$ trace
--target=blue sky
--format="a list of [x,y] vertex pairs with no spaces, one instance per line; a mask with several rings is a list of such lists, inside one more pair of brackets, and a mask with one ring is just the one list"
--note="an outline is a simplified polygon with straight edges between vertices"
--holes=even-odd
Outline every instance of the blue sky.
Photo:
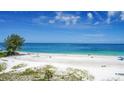
[[69,11],[63,12],[57,11],[45,12],[47,11],[37,12],[39,11],[31,12],[26,12],[20,11],[22,12],[15,11],[9,12],[5,11],[7,12],[0,12],[0,42],[3,42],[4,38],[11,34],[15,33],[20,35],[26,39],[26,42],[34,42],[39,43],[37,42],[44,43],[124,43],[124,12],[118,11]]

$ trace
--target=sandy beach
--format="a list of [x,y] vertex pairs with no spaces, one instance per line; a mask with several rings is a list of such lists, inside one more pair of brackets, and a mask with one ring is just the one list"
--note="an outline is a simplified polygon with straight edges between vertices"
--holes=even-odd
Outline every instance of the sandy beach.
[[20,56],[15,56],[3,58],[0,58],[0,62],[7,62],[8,66],[7,70],[5,71],[9,71],[11,68],[13,66],[17,64],[24,63],[28,65],[26,68],[29,67],[34,67],[48,65],[52,65],[57,67],[58,69],[63,70],[67,68],[67,67],[71,67],[80,69],[84,69],[88,71],[88,72],[94,76],[96,81],[116,80],[124,80],[124,61],[122,61],[118,60],[118,56],[112,56],[94,55],[86,55],[68,54],[61,54],[43,53],[31,53],[21,52],[21,54],[25,54]]

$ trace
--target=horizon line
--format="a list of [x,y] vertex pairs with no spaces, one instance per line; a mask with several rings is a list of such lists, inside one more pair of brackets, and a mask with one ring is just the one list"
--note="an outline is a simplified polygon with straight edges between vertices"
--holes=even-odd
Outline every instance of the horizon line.
[[[124,43],[85,43],[73,42],[25,42],[24,44],[32,43],[36,44],[34,43],[47,44],[49,43],[50,44],[124,44]],[[4,43],[5,42],[0,42],[0,43]]]

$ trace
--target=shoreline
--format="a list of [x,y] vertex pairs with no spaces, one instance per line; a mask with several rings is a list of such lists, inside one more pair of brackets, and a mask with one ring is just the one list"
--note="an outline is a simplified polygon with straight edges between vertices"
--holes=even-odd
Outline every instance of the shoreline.
[[94,54],[90,53],[86,54],[82,53],[78,54],[80,53],[55,53],[41,52],[30,52],[18,51],[19,53],[23,53],[26,54],[24,53],[29,54],[47,54],[60,55],[73,55],[82,56],[86,56],[90,55],[91,57],[91,55],[96,56],[104,56],[115,57],[124,56],[124,55],[112,55],[98,54]]

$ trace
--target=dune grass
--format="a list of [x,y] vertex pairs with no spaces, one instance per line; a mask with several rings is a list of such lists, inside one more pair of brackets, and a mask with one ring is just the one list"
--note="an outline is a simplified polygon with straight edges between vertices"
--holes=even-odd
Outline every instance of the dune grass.
[[8,65],[4,62],[2,63],[0,63],[0,72],[6,70],[7,66]]
[[19,71],[21,72],[14,70],[4,73],[1,73],[0,76],[0,80],[5,81],[75,81],[94,80],[94,77],[91,75],[85,70],[70,68],[68,68],[64,71],[58,71],[57,68],[51,65],[47,65],[43,67],[28,68],[23,71]]
[[20,63],[22,64],[18,64],[12,67],[12,69],[17,69],[22,68],[27,66],[27,64]]

